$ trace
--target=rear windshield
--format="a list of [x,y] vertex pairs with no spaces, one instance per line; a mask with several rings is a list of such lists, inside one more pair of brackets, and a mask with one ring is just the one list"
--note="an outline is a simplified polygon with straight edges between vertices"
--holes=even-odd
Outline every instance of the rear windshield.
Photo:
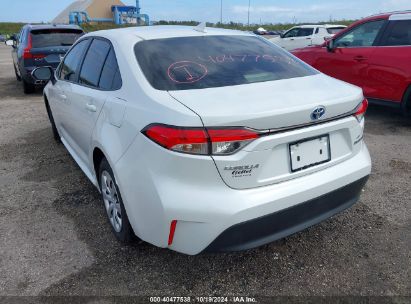
[[343,27],[335,27],[331,28],[327,28],[328,33],[331,34],[336,34],[342,30],[346,28]]
[[35,48],[47,47],[58,46],[71,46],[77,39],[83,35],[83,31],[74,29],[47,29],[45,30],[35,30],[31,31],[32,39],[32,47]]
[[204,36],[202,37],[184,37],[142,41],[135,45],[135,54],[139,64],[146,78],[155,89],[162,90],[181,90],[220,87],[301,77],[312,75],[317,73],[314,69],[296,59],[292,55],[262,38],[247,36]]

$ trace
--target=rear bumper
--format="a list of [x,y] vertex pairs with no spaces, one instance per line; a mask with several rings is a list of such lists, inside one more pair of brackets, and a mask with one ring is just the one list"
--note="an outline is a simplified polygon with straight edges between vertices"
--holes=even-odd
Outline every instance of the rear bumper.
[[[230,188],[222,181],[211,158],[188,155],[180,155],[160,149],[156,144],[149,142],[143,144],[137,141],[114,166],[114,170],[128,216],[135,233],[143,240],[160,247],[164,247],[183,253],[193,255],[208,250],[240,250],[261,245],[303,229],[327,218],[352,205],[358,198],[360,190],[371,171],[371,162],[368,150],[363,142],[359,142],[360,149],[353,157],[335,165],[303,176],[268,186],[241,190]],[[174,220],[178,220],[172,244],[168,245],[170,223]],[[149,140],[144,137],[138,137],[138,140]],[[145,159],[148,154],[151,159]]]
[[244,250],[257,247],[285,237],[295,233],[318,223],[350,207],[358,201],[362,189],[368,180],[367,176],[348,185],[311,200],[299,204],[280,211],[241,223],[235,225],[227,229],[214,240],[205,250],[213,252]]

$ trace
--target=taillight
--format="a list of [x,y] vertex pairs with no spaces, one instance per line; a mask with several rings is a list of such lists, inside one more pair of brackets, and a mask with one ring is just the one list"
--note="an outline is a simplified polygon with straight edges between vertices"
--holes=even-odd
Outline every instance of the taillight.
[[167,149],[179,152],[186,153],[195,154],[199,154],[208,155],[208,137],[206,131],[202,128],[185,128],[163,125],[152,125],[143,130],[143,132],[148,138]]
[[217,155],[231,154],[239,150],[245,146],[252,141],[260,136],[260,134],[254,131],[248,129],[242,128],[232,128],[228,129],[207,129],[210,138],[212,149],[212,154]]
[[364,99],[358,106],[354,115],[360,123],[363,118],[367,110],[368,106],[368,101],[365,97]]
[[23,53],[23,59],[31,59],[32,57],[31,51],[32,45],[32,35],[30,34],[28,34],[28,39],[26,48],[24,48]]
[[24,48],[23,53],[23,59],[41,59],[45,57],[47,56],[43,54],[33,54],[31,53],[32,45],[32,36],[33,35],[29,34],[26,48]]
[[212,128],[208,129],[202,128],[194,128],[178,127],[159,124],[154,124],[146,127],[142,132],[144,134],[150,139],[165,148],[174,151],[184,153],[204,155],[225,155],[235,153],[249,143],[260,136],[259,132],[244,128]]

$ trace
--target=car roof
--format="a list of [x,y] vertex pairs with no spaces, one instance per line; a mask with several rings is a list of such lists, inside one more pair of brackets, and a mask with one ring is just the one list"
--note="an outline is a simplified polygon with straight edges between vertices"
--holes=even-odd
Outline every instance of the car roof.
[[402,11],[396,11],[381,13],[373,15],[370,16],[360,20],[361,22],[365,21],[379,19],[392,19],[411,20],[411,10],[406,10]]
[[195,29],[197,27],[189,26],[180,26],[160,25],[158,26],[147,26],[131,27],[99,31],[89,33],[84,37],[91,36],[99,36],[114,39],[123,39],[126,37],[145,40],[160,39],[168,38],[185,37],[206,36],[229,35],[256,36],[254,34],[243,31],[231,30],[206,27],[204,32]]
[[82,30],[82,28],[77,25],[58,24],[27,24],[26,26],[29,28],[33,30],[50,29],[71,29]]
[[299,25],[294,27],[298,27],[305,28],[318,27],[330,28],[337,27],[347,27],[344,25],[328,24],[312,24],[310,25]]

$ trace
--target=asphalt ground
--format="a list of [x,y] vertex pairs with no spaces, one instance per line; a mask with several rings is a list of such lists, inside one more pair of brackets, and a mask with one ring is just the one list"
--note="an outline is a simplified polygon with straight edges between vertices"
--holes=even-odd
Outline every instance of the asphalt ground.
[[365,136],[373,161],[373,170],[359,202],[350,209],[314,227],[268,245],[250,251],[222,254],[203,254],[196,256],[188,256],[140,242],[128,247],[118,244],[111,233],[98,192],[87,179],[62,145],[54,142],[40,91],[31,95],[23,95],[21,84],[15,79],[9,47],[0,45],[0,296],[131,296],[186,296],[235,295],[272,296],[411,296],[411,120],[388,108],[371,106],[367,114]]

